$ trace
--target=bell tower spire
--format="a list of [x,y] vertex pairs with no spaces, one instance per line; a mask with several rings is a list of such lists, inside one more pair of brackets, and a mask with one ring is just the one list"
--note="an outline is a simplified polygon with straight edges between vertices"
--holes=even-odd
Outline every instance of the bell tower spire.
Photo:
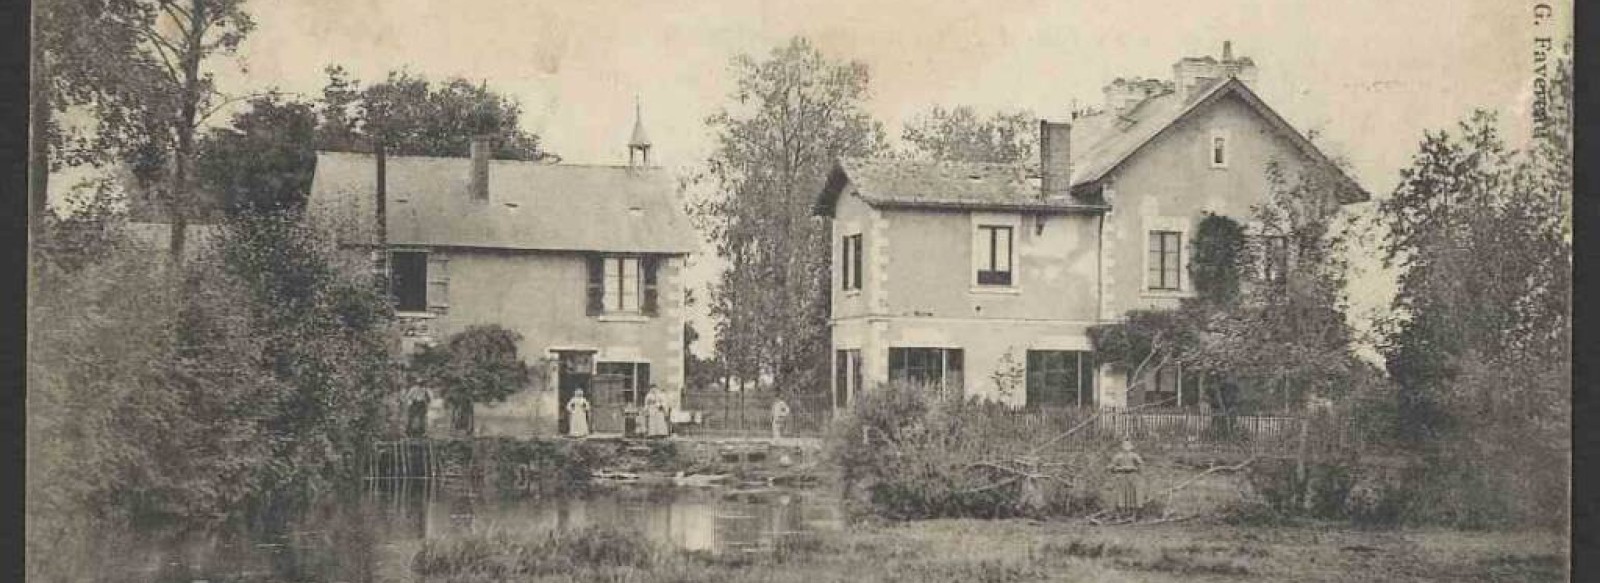
[[[642,120],[642,104],[636,95],[636,120],[628,146],[629,150],[629,165],[650,166],[649,155],[652,145],[645,130]],[[634,159],[638,155],[638,160]]]

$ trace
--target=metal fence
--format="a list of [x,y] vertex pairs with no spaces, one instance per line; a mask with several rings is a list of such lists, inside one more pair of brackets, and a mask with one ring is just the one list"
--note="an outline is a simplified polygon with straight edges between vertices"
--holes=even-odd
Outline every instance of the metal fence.
[[[694,421],[677,425],[674,430],[678,435],[695,436],[770,437],[772,433],[772,404],[780,396],[770,391],[725,392],[721,391],[686,391],[683,395],[682,410],[693,417]],[[831,396],[825,393],[781,394],[790,412],[784,424],[782,433],[784,437],[821,437],[833,415]]]

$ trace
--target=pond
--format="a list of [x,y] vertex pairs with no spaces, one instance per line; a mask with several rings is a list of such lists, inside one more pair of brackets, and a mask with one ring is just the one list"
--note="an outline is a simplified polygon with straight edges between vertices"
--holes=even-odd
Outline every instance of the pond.
[[463,536],[493,534],[536,536],[593,526],[634,529],[660,544],[715,554],[765,552],[780,540],[841,527],[842,518],[835,500],[819,491],[794,489],[721,487],[607,486],[583,493],[551,498],[498,495],[450,479],[373,480],[361,495],[343,503],[323,505],[281,527],[260,532],[220,534],[149,543],[122,558],[118,571],[135,575],[137,580],[190,583],[196,581],[380,581],[411,580],[410,561],[424,541]]

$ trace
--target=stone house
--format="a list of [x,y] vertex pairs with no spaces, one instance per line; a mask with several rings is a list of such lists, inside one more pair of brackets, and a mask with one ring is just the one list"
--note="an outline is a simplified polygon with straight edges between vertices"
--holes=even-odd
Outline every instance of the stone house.
[[1188,279],[1189,241],[1206,211],[1243,220],[1268,196],[1267,165],[1276,161],[1290,176],[1312,167],[1335,169],[1343,204],[1366,201],[1369,196],[1251,90],[1256,65],[1247,58],[1234,58],[1226,44],[1222,58],[1183,58],[1173,66],[1173,80],[1119,79],[1106,87],[1104,110],[1061,123],[1041,122],[1038,164],[998,164],[866,159],[839,159],[816,203],[816,214],[832,218],[833,287],[831,311],[834,402],[843,407],[864,387],[896,379],[961,385],[966,392],[1018,405],[1121,407],[1154,396],[1188,407],[1202,407],[1200,380],[1171,365],[1131,383],[1125,372],[1097,363],[1087,332],[1091,326],[1117,321],[1133,309],[1173,307],[1195,293]]
[[[575,390],[583,389],[593,403],[596,431],[621,432],[623,406],[640,403],[650,385],[665,391],[671,407],[677,410],[683,385],[684,267],[696,242],[670,174],[649,164],[649,141],[636,124],[627,165],[592,165],[490,160],[487,139],[475,139],[469,158],[387,156],[382,165],[370,154],[319,152],[308,207],[312,217],[337,231],[340,244],[355,250],[387,252],[391,288],[404,333],[403,352],[441,341],[473,325],[497,324],[522,335],[519,353],[538,371],[530,385],[502,404],[476,408],[479,435],[523,435],[564,431],[567,422],[564,404]],[[378,192],[384,192],[386,233],[376,232]]]

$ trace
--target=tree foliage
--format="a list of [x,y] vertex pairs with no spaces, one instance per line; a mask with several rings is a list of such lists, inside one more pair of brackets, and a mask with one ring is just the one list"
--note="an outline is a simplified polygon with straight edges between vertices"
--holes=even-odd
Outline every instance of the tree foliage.
[[1004,163],[1028,162],[1036,159],[1038,137],[1036,120],[1032,113],[1025,111],[1003,111],[981,116],[970,106],[959,106],[949,109],[936,105],[932,110],[908,121],[902,130],[902,138],[910,147],[907,155],[941,161]]
[[359,274],[359,267],[341,263],[327,242],[288,217],[262,217],[251,223],[229,223],[219,237],[180,266],[162,262],[156,250],[127,235],[123,219],[104,201],[49,223],[51,245],[39,251],[41,293],[30,312],[28,513],[31,545],[76,540],[88,529],[158,524],[190,529],[255,516],[278,505],[302,501],[350,475],[383,418],[383,396],[392,392],[386,303]]
[[541,150],[538,136],[520,128],[521,106],[512,98],[459,76],[435,83],[422,76],[404,71],[390,72],[384,81],[364,87],[341,67],[329,66],[320,109],[322,124],[317,131],[318,149],[369,152],[375,139],[382,141],[389,154],[448,157],[468,156],[472,137],[491,135],[494,158],[531,161],[559,159],[552,154]]
[[315,166],[315,138],[318,122],[313,105],[282,98],[277,95],[266,95],[250,100],[250,109],[233,115],[231,127],[213,129],[201,140],[198,173],[202,191],[217,193],[226,212],[234,216],[265,214],[302,209],[309,191]]
[[474,431],[472,412],[474,404],[500,402],[524,386],[530,378],[530,370],[519,355],[517,345],[522,338],[518,333],[496,325],[474,325],[449,337],[442,346],[427,347],[412,357],[412,368],[424,384],[435,388],[455,414],[456,428],[471,435]]
[[710,312],[717,321],[717,355],[733,375],[747,379],[771,378],[785,391],[817,385],[826,379],[830,249],[829,224],[811,216],[812,203],[836,157],[873,155],[884,148],[883,130],[864,110],[869,76],[864,63],[831,61],[804,39],[797,38],[771,52],[764,61],[741,55],[732,64],[739,81],[731,103],[706,121],[716,136],[715,150],[708,162],[708,176],[717,194],[694,208],[697,220],[729,267],[711,289]]

